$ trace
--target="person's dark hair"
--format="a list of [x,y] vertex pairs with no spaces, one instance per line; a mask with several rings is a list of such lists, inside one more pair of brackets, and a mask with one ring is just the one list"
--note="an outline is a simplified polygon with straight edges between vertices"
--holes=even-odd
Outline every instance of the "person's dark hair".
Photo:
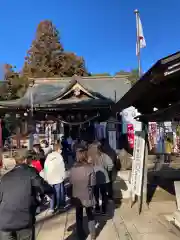
[[38,149],[39,153],[42,149],[40,144],[34,144],[33,147],[37,149]]
[[76,151],[76,159],[77,163],[88,164],[88,160],[87,149],[83,148],[79,149]]
[[26,161],[28,165],[31,165],[32,161],[34,160],[32,155],[28,155],[30,156],[27,156]]
[[32,150],[28,150],[26,154],[27,165],[28,163],[30,165],[33,159],[34,161],[36,158],[35,154]]

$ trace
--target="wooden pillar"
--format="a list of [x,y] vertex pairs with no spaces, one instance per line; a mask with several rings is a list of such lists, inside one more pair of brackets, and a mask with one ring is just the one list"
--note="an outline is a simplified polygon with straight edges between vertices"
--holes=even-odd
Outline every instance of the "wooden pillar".
[[16,144],[18,150],[20,147],[20,140],[21,126],[22,122],[21,124],[21,121],[19,120],[21,117],[19,113],[17,114],[16,115],[16,125],[17,123],[16,132]]
[[28,150],[32,150],[33,149],[34,135],[32,131],[31,131],[29,135],[29,141],[28,146]]
[[64,125],[60,120],[59,125],[59,133],[60,139],[64,134]]
[[[144,157],[143,172],[142,185],[142,189],[141,196],[139,198],[139,214],[143,211],[148,209],[147,198],[147,191],[148,175],[148,165],[147,167],[148,163],[148,145],[146,140],[145,140],[145,144]],[[146,139],[148,138],[144,138]]]
[[27,134],[28,130],[28,124],[27,117],[25,117],[24,126],[24,130],[25,136]]
[[28,150],[32,150],[33,149],[34,135],[34,131],[35,133],[34,129],[35,131],[34,123],[32,119],[32,117],[29,122],[29,126],[30,124],[29,129],[29,137],[28,146]]
[[21,148],[20,147],[20,126],[18,124],[17,129],[17,133],[16,131],[17,135],[16,141],[17,143],[17,149]]

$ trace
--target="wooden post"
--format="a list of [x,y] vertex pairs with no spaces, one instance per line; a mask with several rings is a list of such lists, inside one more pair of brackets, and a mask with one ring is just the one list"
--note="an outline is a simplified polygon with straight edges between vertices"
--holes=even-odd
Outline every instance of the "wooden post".
[[147,191],[148,175],[148,139],[147,135],[148,131],[148,127],[144,124],[143,128],[145,132],[145,143],[144,152],[143,169],[142,186],[141,191],[141,195],[138,199],[139,210],[139,214],[143,211],[148,209],[147,200]]
[[139,213],[139,214],[143,211],[148,209],[147,200],[147,188],[148,178],[147,180],[148,170],[147,166],[148,162],[148,147],[146,139],[148,138],[145,138],[145,144],[144,155],[143,172],[142,184],[141,195],[138,199]]

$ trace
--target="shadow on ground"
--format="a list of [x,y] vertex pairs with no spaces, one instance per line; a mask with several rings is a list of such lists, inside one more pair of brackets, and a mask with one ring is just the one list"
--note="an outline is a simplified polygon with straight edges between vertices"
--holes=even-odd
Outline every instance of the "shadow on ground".
[[150,171],[148,174],[148,189],[147,200],[149,205],[155,195],[157,188],[158,187],[168,193],[170,198],[171,195],[172,199],[175,195],[174,182],[175,181],[179,181],[180,179],[180,169],[175,169],[169,166],[164,166],[158,171]]
[[[114,212],[117,205],[112,202],[110,202],[108,206],[108,211],[107,215],[103,216],[104,215],[95,215],[96,227],[96,237],[98,237],[105,226],[108,220],[112,219],[114,216]],[[77,238],[76,229],[76,225],[74,222],[74,224],[68,227],[67,232],[71,232],[70,235],[64,240],[75,240],[80,238]],[[88,225],[88,221],[86,216],[84,216],[83,221],[84,237],[83,237],[79,240],[86,240],[89,234]],[[119,206],[120,208],[120,205]]]
[[45,213],[44,217],[43,217],[39,219],[37,219],[36,223],[38,224],[46,221],[50,221],[51,219],[58,218],[60,214],[68,213],[72,208],[72,207],[70,204],[66,206],[66,208],[54,214],[50,214],[50,215]]

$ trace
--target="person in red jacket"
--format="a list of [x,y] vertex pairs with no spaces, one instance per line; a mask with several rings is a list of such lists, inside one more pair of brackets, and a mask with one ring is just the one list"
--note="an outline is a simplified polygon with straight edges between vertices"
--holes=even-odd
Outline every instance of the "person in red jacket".
[[[34,159],[36,155],[34,155],[32,151],[28,151],[26,154],[27,164],[35,169],[38,175],[43,169],[40,161],[41,160],[38,160]],[[37,201],[38,205],[37,203],[38,206],[36,210],[36,213],[39,213],[40,211],[40,205],[47,201],[45,196],[40,194],[38,199],[38,195],[37,197]]]
[[39,173],[43,170],[42,166],[40,162],[40,160],[34,159],[36,160],[32,160],[31,163],[32,167],[34,167],[38,172]]
[[41,164],[40,159],[36,159],[36,157],[37,157],[35,153],[34,155],[32,151],[28,151],[27,156],[27,158],[28,164],[35,168],[38,173],[40,173],[43,169],[43,168]]

